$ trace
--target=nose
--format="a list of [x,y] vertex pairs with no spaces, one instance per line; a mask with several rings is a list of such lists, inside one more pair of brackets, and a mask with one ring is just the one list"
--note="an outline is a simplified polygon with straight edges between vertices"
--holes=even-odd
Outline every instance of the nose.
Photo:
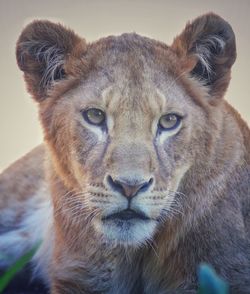
[[127,198],[131,198],[135,196],[140,192],[144,192],[147,191],[152,184],[153,182],[153,178],[151,178],[147,181],[142,181],[138,182],[137,180],[129,179],[123,178],[125,179],[114,179],[109,175],[107,178],[107,180],[112,189],[119,192],[124,196]]

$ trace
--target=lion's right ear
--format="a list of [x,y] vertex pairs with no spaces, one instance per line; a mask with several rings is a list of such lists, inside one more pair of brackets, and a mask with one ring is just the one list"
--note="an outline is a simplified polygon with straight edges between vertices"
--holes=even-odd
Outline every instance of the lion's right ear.
[[49,21],[44,21],[36,20],[26,26],[22,32],[17,42],[16,53],[17,62],[20,69],[24,72],[24,76],[28,87],[28,90],[37,101],[41,101],[46,98],[48,94],[48,90],[52,88],[54,83],[66,78],[68,75],[73,73],[79,63],[81,57],[86,50],[86,42],[72,31],[59,24],[56,24]]

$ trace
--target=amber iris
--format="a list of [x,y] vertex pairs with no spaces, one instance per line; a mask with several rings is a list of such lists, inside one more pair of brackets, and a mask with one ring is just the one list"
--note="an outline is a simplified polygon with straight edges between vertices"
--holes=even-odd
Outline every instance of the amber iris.
[[164,130],[170,130],[174,129],[178,127],[181,121],[181,117],[178,115],[173,113],[169,113],[162,116],[159,121],[159,127]]

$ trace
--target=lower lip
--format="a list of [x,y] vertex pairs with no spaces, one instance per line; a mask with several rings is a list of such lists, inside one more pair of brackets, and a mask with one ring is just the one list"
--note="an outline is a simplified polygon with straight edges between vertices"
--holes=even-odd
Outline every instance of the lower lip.
[[117,220],[122,221],[137,220],[141,220],[145,221],[149,220],[149,218],[145,216],[137,214],[122,214],[116,213],[118,214],[114,214],[104,218],[104,220]]

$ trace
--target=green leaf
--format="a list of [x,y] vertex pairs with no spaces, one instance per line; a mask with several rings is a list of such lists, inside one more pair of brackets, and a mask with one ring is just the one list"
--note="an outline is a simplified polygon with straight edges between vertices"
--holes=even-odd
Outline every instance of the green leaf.
[[0,293],[3,293],[3,291],[16,274],[18,272],[29,262],[37,250],[40,245],[40,243],[34,247],[20,258],[0,277]]

